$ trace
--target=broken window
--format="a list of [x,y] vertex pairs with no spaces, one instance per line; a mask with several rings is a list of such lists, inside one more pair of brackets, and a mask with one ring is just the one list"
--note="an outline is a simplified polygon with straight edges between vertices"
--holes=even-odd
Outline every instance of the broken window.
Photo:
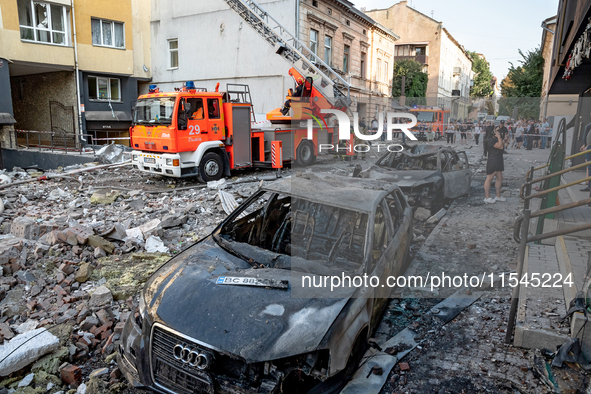
[[404,153],[391,153],[382,157],[376,164],[383,167],[399,170],[437,170],[437,158],[436,154],[430,154],[418,156],[414,156]]
[[[367,215],[349,210],[276,193],[261,192],[243,209],[234,213],[235,217],[223,226],[217,239],[221,239],[222,245],[233,250],[239,256],[253,262],[276,268],[290,268],[290,263],[283,259],[278,259],[278,254],[313,262],[316,264],[306,266],[313,271],[317,268],[338,266],[346,271],[358,269],[363,263],[367,224]],[[253,246],[272,253],[272,255],[255,248]]]

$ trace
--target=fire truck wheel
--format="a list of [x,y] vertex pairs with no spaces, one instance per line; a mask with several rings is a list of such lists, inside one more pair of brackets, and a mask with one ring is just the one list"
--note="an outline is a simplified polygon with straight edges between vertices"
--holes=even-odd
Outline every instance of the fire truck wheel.
[[213,152],[209,152],[202,157],[201,162],[199,168],[199,174],[202,180],[206,182],[218,180],[223,177],[223,163],[222,159],[218,154]]
[[308,166],[314,163],[316,159],[316,156],[314,152],[314,144],[309,141],[302,141],[298,146],[296,154],[297,154],[296,163],[301,166]]

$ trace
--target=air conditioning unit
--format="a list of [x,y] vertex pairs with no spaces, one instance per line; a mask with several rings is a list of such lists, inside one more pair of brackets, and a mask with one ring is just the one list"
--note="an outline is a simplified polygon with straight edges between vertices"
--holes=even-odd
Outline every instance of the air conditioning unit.
[[461,68],[459,67],[454,67],[453,70],[453,75],[456,76],[461,74]]
[[452,96],[459,97],[461,94],[460,90],[452,90]]

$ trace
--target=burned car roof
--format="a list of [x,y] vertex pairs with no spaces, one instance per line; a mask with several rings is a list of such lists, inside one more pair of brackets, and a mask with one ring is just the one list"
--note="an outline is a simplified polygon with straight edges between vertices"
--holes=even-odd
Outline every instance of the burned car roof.
[[397,188],[395,184],[373,180],[340,176],[332,174],[320,173],[305,173],[299,176],[281,179],[264,186],[262,189],[272,192],[281,193],[315,202],[324,203],[342,208],[349,209],[356,212],[371,213],[375,205],[385,196]]

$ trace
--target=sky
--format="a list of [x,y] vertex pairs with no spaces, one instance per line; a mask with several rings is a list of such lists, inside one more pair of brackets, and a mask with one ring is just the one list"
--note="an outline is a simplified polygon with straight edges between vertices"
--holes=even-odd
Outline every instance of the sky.
[[[525,52],[539,47],[541,43],[542,31],[541,25],[542,21],[556,14],[559,0],[408,0],[408,5],[425,14],[432,17],[436,20],[443,22],[443,26],[447,29],[456,40],[468,50],[483,53],[490,64],[492,73],[496,76],[499,82],[506,76],[511,62],[517,66],[521,58],[517,50],[521,49]],[[357,8],[366,7],[367,10],[388,8],[400,0],[351,0]],[[391,29],[396,33],[396,28]]]

